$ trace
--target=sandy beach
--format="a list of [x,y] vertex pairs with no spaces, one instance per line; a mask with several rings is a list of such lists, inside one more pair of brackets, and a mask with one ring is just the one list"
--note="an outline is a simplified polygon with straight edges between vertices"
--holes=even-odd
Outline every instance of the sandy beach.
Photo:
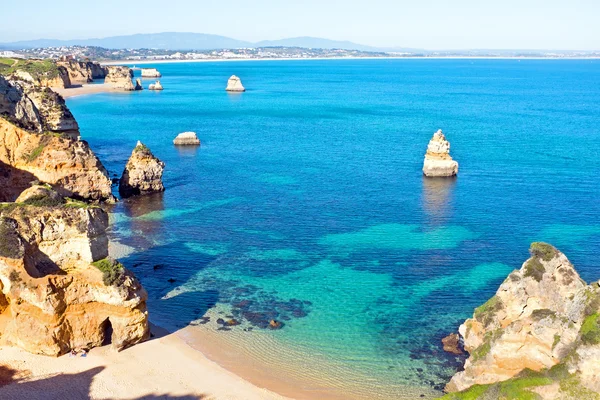
[[85,84],[68,88],[52,88],[52,90],[58,93],[64,98],[66,98],[84,95],[100,93],[108,92],[123,93],[128,93],[122,90],[116,89],[109,85],[104,83],[98,84]]
[[287,398],[253,385],[216,364],[201,353],[192,349],[175,334],[170,334],[158,327],[153,326],[154,338],[118,353],[108,346],[92,349],[85,358],[67,355],[57,358],[34,355],[14,347],[0,347],[0,399],[46,399],[77,400],[86,398],[97,399],[197,399],[283,400]]

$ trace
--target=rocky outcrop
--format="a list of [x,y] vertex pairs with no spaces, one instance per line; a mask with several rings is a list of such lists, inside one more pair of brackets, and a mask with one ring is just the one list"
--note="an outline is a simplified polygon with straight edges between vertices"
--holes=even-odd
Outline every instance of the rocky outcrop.
[[29,187],[31,181],[37,180],[50,184],[63,196],[94,200],[108,200],[112,198],[108,174],[86,142],[80,141],[77,123],[60,96],[51,90],[24,82],[9,81],[0,76],[0,201],[14,201],[21,191]]
[[119,183],[119,192],[123,198],[137,195],[164,191],[162,179],[165,164],[153,155],[149,148],[138,141],[127,163]]
[[[600,287],[598,283],[587,285],[579,276],[566,256],[550,245],[543,243],[533,243],[530,250],[531,256],[519,270],[512,272],[489,301],[475,310],[473,317],[460,326],[459,332],[470,355],[463,370],[453,377],[446,389],[451,392],[466,390],[472,387],[482,395],[488,391],[496,393],[510,387],[528,391],[531,398],[598,398],[600,391],[600,365],[598,361],[600,354]],[[532,376],[537,378],[532,386]],[[505,382],[500,386],[495,386],[499,382]],[[472,385],[489,385],[484,387]]]
[[136,81],[135,85],[134,90],[138,91],[139,90],[143,90],[143,85],[142,87],[141,79],[137,78]]
[[69,88],[72,84],[67,71],[64,67],[55,65],[52,61],[39,61],[38,64],[47,63],[51,65],[47,71],[38,71],[37,69],[30,71],[20,69],[16,69],[14,73],[11,76],[12,79],[30,83],[37,86],[52,88]]
[[428,177],[448,177],[457,175],[458,169],[458,163],[452,159],[449,153],[450,151],[450,144],[446,139],[441,129],[435,133],[429,143],[425,157],[423,169],[424,175]]
[[229,78],[226,89],[226,91],[231,92],[245,92],[245,88],[242,84],[241,79],[235,75],[234,75]]
[[104,79],[107,72],[106,68],[101,66],[99,63],[89,61],[81,62],[73,60],[68,61],[61,61],[57,62],[57,65],[65,69],[72,84],[79,83],[86,83],[93,82],[94,79]]
[[126,91],[131,91],[135,90],[132,80],[133,76],[133,71],[129,68],[125,66],[107,66],[107,73],[105,79],[105,83],[110,85],[114,88],[119,89]]
[[176,145],[200,145],[200,141],[197,136],[195,132],[183,132],[178,135],[172,142]]
[[40,87],[28,82],[12,80],[8,80],[0,75],[0,116],[27,130],[38,133],[51,132],[75,139],[79,137],[79,127],[72,114],[67,107],[63,98],[49,88]]
[[28,201],[32,204],[6,205],[0,208],[0,235],[5,239],[0,244],[0,344],[15,345],[33,353],[56,356],[67,353],[72,349],[87,349],[110,342],[118,350],[147,339],[149,334],[146,304],[146,293],[137,280],[117,262],[108,259],[107,214],[102,209],[68,202],[54,206],[36,206],[41,198],[33,196]]
[[154,68],[142,68],[141,71],[141,76],[143,77],[154,78],[158,78],[162,77],[161,73],[156,69]]
[[150,84],[149,86],[149,90],[163,90],[163,88],[159,80],[157,80],[154,84]]

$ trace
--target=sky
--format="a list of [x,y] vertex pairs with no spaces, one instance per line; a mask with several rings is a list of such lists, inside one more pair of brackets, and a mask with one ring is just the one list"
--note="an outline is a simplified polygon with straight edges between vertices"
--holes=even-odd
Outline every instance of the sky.
[[88,1],[58,0],[27,0],[27,7],[15,0],[0,0],[2,23],[0,27],[0,42],[46,38],[55,39],[81,39],[140,33],[152,33],[172,31],[216,34],[249,41],[270,40],[301,36],[311,36],[339,40],[348,40],[362,44],[380,47],[406,47],[436,50],[453,49],[537,49],[600,50],[600,0],[353,0],[227,0],[119,0]]

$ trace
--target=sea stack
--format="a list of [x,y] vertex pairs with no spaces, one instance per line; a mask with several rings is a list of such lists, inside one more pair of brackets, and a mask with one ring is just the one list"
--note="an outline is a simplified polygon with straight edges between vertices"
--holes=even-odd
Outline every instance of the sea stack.
[[456,176],[458,171],[458,162],[454,161],[450,155],[450,144],[446,139],[441,129],[434,133],[433,137],[429,142],[424,162],[423,171],[424,175],[428,177],[447,177]]
[[154,68],[142,68],[141,71],[141,76],[144,78],[148,77],[149,78],[158,78],[162,76],[160,72],[156,69]]
[[200,145],[200,141],[197,136],[195,132],[183,132],[178,135],[172,142],[176,145]]
[[141,79],[139,78],[136,79],[136,83],[134,89],[134,90],[138,91],[139,90],[143,90],[143,85],[142,87]]
[[132,82],[133,75],[133,71],[129,68],[125,66],[107,66],[107,73],[105,79],[105,83],[112,85],[114,88],[121,89],[127,91],[131,91],[136,90]]
[[241,79],[235,75],[232,75],[229,79],[227,84],[226,91],[231,92],[245,92],[245,88],[242,84]]
[[138,141],[130,157],[120,180],[119,188],[119,192],[123,198],[139,195],[165,191],[162,181],[162,177],[165,165],[164,163],[154,156],[148,147]]
[[159,80],[157,80],[154,84],[150,84],[149,86],[149,90],[163,90],[163,88]]

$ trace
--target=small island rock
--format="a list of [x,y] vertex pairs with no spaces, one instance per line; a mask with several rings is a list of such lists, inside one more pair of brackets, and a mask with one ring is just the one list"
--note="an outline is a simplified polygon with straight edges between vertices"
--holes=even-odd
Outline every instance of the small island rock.
[[141,76],[145,78],[145,77],[152,78],[158,78],[162,76],[160,72],[155,68],[142,68],[141,71]]
[[114,88],[118,89],[122,89],[126,91],[131,91],[136,90],[132,82],[133,75],[133,71],[129,68],[125,66],[106,66],[107,72],[105,79],[105,83],[110,85]]
[[226,91],[231,92],[245,92],[245,88],[242,84],[241,79],[235,75],[234,75],[229,78],[228,83],[226,89]]
[[150,84],[149,86],[149,90],[163,90],[163,86],[161,84],[159,80],[157,80],[154,84]]
[[134,90],[138,91],[139,90],[143,90],[143,86],[142,85],[141,80],[142,79],[138,78],[137,77],[135,85]]
[[162,179],[165,164],[153,155],[149,148],[138,141],[138,142],[131,155],[125,168],[119,184],[119,192],[123,198],[137,195],[164,191]]
[[174,139],[173,143],[176,145],[200,145],[200,141],[197,136],[195,132],[184,132],[182,133],[181,133]]
[[423,169],[424,175],[428,177],[448,177],[457,175],[458,169],[458,162],[454,161],[450,155],[450,144],[446,139],[441,129],[435,133],[429,143],[425,157]]

